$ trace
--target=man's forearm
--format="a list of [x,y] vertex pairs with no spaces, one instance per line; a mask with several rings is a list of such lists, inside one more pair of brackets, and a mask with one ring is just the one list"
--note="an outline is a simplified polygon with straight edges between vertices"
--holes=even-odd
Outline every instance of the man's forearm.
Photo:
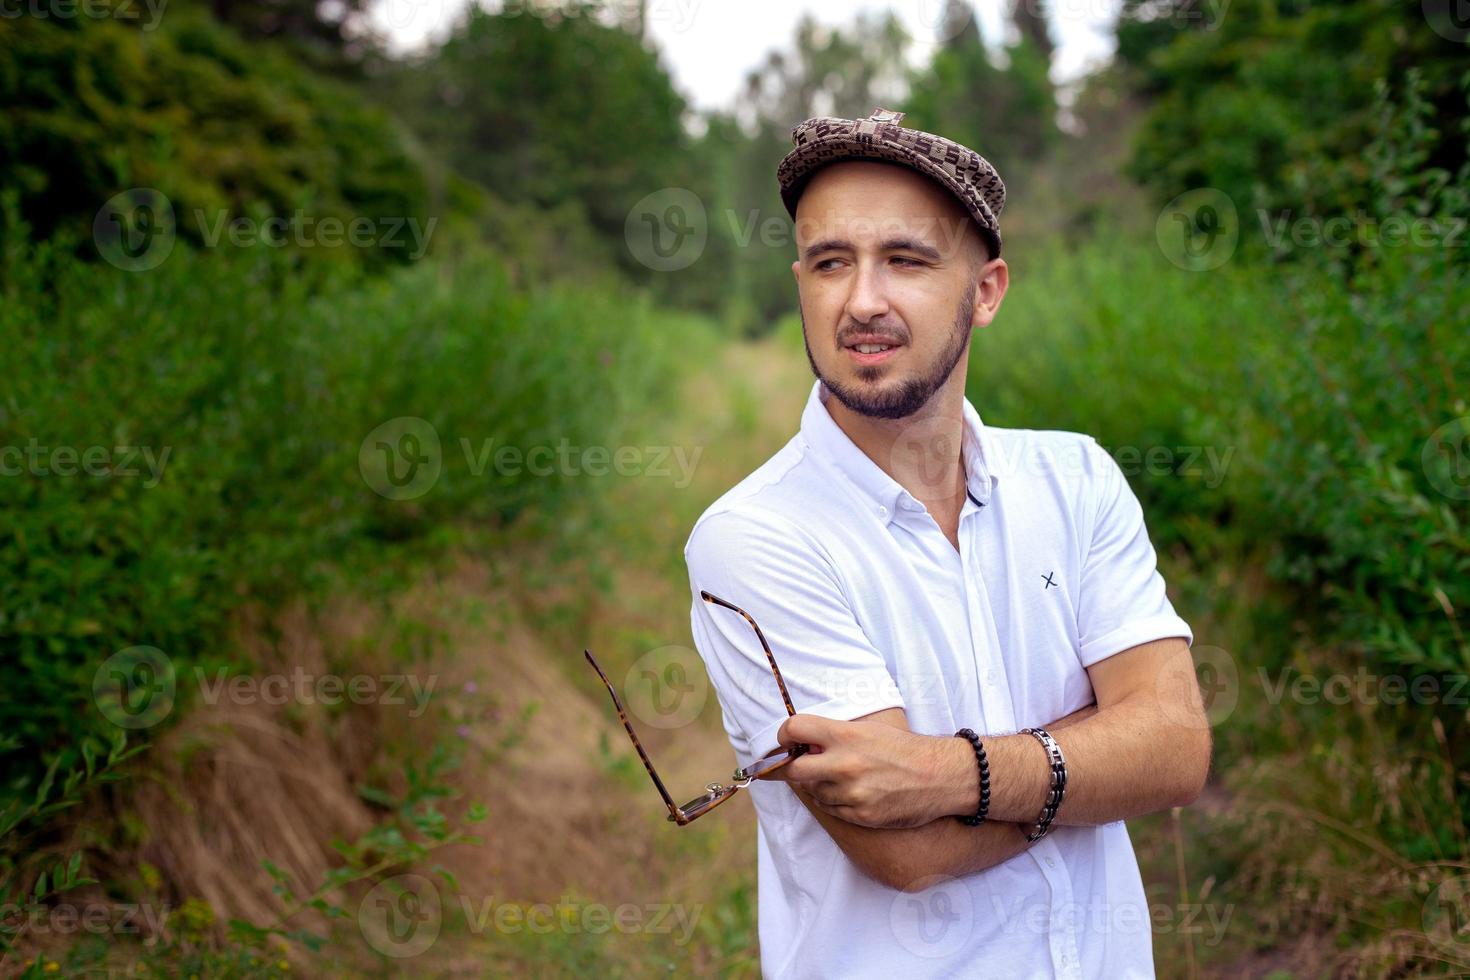
[[[822,810],[808,793],[794,783],[792,789],[849,858],[871,877],[891,887],[912,892],[934,883],[934,875],[955,877],[992,868],[1027,850],[1025,836],[1029,829],[1017,823],[991,818],[976,828],[946,817],[913,828],[873,828],[849,822]],[[962,785],[966,779],[974,791],[967,813],[974,813],[978,791],[978,778],[972,751],[966,741],[955,739],[955,743],[965,752],[949,777]],[[1096,713],[1096,705],[1089,705],[1047,726],[1052,731],[1059,731]]]
[[[1140,698],[1115,704],[1064,725],[1046,725],[1065,756],[1068,778],[1063,804],[1053,821],[1058,825],[1095,825],[1134,817],[1191,801],[1198,792],[1202,773],[1208,766],[1210,739],[1207,727],[1175,726],[1170,732],[1161,731],[1155,706]],[[1050,771],[1045,749],[1035,737],[1025,733],[983,738],[990,769],[991,795],[989,818],[1030,825],[1038,818],[1050,789]],[[948,787],[944,812],[954,814],[973,812],[979,792],[973,784],[974,755],[964,745],[948,750],[947,772],[936,772],[936,784]],[[965,782],[965,765],[972,771],[970,783]]]
[[793,785],[793,790],[841,849],[865,874],[890,887],[906,891],[918,891],[935,883],[935,876],[955,877],[985,870],[1003,863],[1026,850],[1025,831],[1019,824],[988,820],[978,827],[968,827],[956,820],[942,819],[915,828],[872,828],[847,822],[824,811],[814,803],[809,794]]

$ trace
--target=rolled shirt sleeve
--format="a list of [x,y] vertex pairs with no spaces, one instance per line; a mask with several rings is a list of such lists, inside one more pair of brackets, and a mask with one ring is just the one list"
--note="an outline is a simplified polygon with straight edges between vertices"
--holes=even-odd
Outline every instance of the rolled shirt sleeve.
[[1192,645],[1192,629],[1176,612],[1166,594],[1165,583],[1157,569],[1156,554],[1147,534],[1142,508],[1115,459],[1093,440],[1088,443],[1096,509],[1089,546],[1084,560],[1078,611],[1079,657],[1086,668],[1114,654],[1149,641],[1179,635]]
[[787,519],[771,513],[726,510],[705,516],[692,532],[685,550],[692,594],[691,624],[693,636],[721,705],[726,729],[742,766],[777,749],[777,732],[788,715],[767,656],[748,621],[729,609],[702,601],[701,589],[742,608],[757,621],[770,646],[796,711],[846,721],[904,703],[885,657],[868,641],[844,595],[838,576],[818,544]]

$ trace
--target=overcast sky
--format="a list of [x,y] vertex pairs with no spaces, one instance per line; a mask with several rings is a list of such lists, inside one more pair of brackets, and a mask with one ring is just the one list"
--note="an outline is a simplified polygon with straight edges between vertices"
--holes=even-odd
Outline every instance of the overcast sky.
[[[925,61],[940,41],[942,0],[663,0],[648,0],[649,30],[676,85],[696,109],[729,109],[748,71],[761,63],[769,49],[790,47],[798,20],[808,12],[821,23],[836,26],[851,23],[859,11],[894,10],[916,40],[909,54],[916,63]],[[976,0],[974,5],[985,37],[993,44],[1003,37],[1009,5],[1023,1],[1047,10],[1053,37],[1059,45],[1051,74],[1059,84],[1082,75],[1090,65],[1106,59],[1113,51],[1110,28],[1119,0]],[[409,51],[443,35],[471,0],[380,0],[373,17],[397,51]],[[635,4],[637,0],[606,0],[606,5]],[[488,0],[485,6],[498,7],[498,0]]]

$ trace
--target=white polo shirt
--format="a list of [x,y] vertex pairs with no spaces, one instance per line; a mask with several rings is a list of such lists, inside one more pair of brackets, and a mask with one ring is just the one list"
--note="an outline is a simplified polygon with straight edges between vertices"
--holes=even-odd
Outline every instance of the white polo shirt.
[[[797,711],[845,720],[900,706],[914,732],[949,736],[962,726],[993,735],[1047,724],[1093,701],[1087,666],[1154,638],[1193,635],[1168,600],[1138,502],[1117,464],[1090,436],[1076,433],[987,427],[966,400],[963,455],[968,489],[954,548],[925,508],[856,446],[826,411],[827,389],[815,382],[797,435],[767,462],[714,503],[697,521],[685,549],[693,595],[692,633],[722,707],[725,728],[742,765],[770,752],[786,713],[760,644],[743,618],[699,599],[702,588],[743,608],[758,621],[772,648]],[[762,973],[769,978],[1046,977],[1124,978],[1153,976],[1150,915],[1133,848],[1123,821],[1092,827],[1054,826],[1048,836],[1001,865],[910,893],[889,889],[860,872],[784,783],[758,781],[749,787],[758,815],[758,891]]]

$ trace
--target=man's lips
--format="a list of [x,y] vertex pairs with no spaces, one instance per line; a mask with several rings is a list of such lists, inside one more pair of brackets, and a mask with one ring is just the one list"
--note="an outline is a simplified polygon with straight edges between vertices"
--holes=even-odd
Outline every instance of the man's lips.
[[863,366],[881,363],[894,357],[902,350],[904,345],[893,338],[876,335],[860,335],[844,341],[843,348],[856,363]]

